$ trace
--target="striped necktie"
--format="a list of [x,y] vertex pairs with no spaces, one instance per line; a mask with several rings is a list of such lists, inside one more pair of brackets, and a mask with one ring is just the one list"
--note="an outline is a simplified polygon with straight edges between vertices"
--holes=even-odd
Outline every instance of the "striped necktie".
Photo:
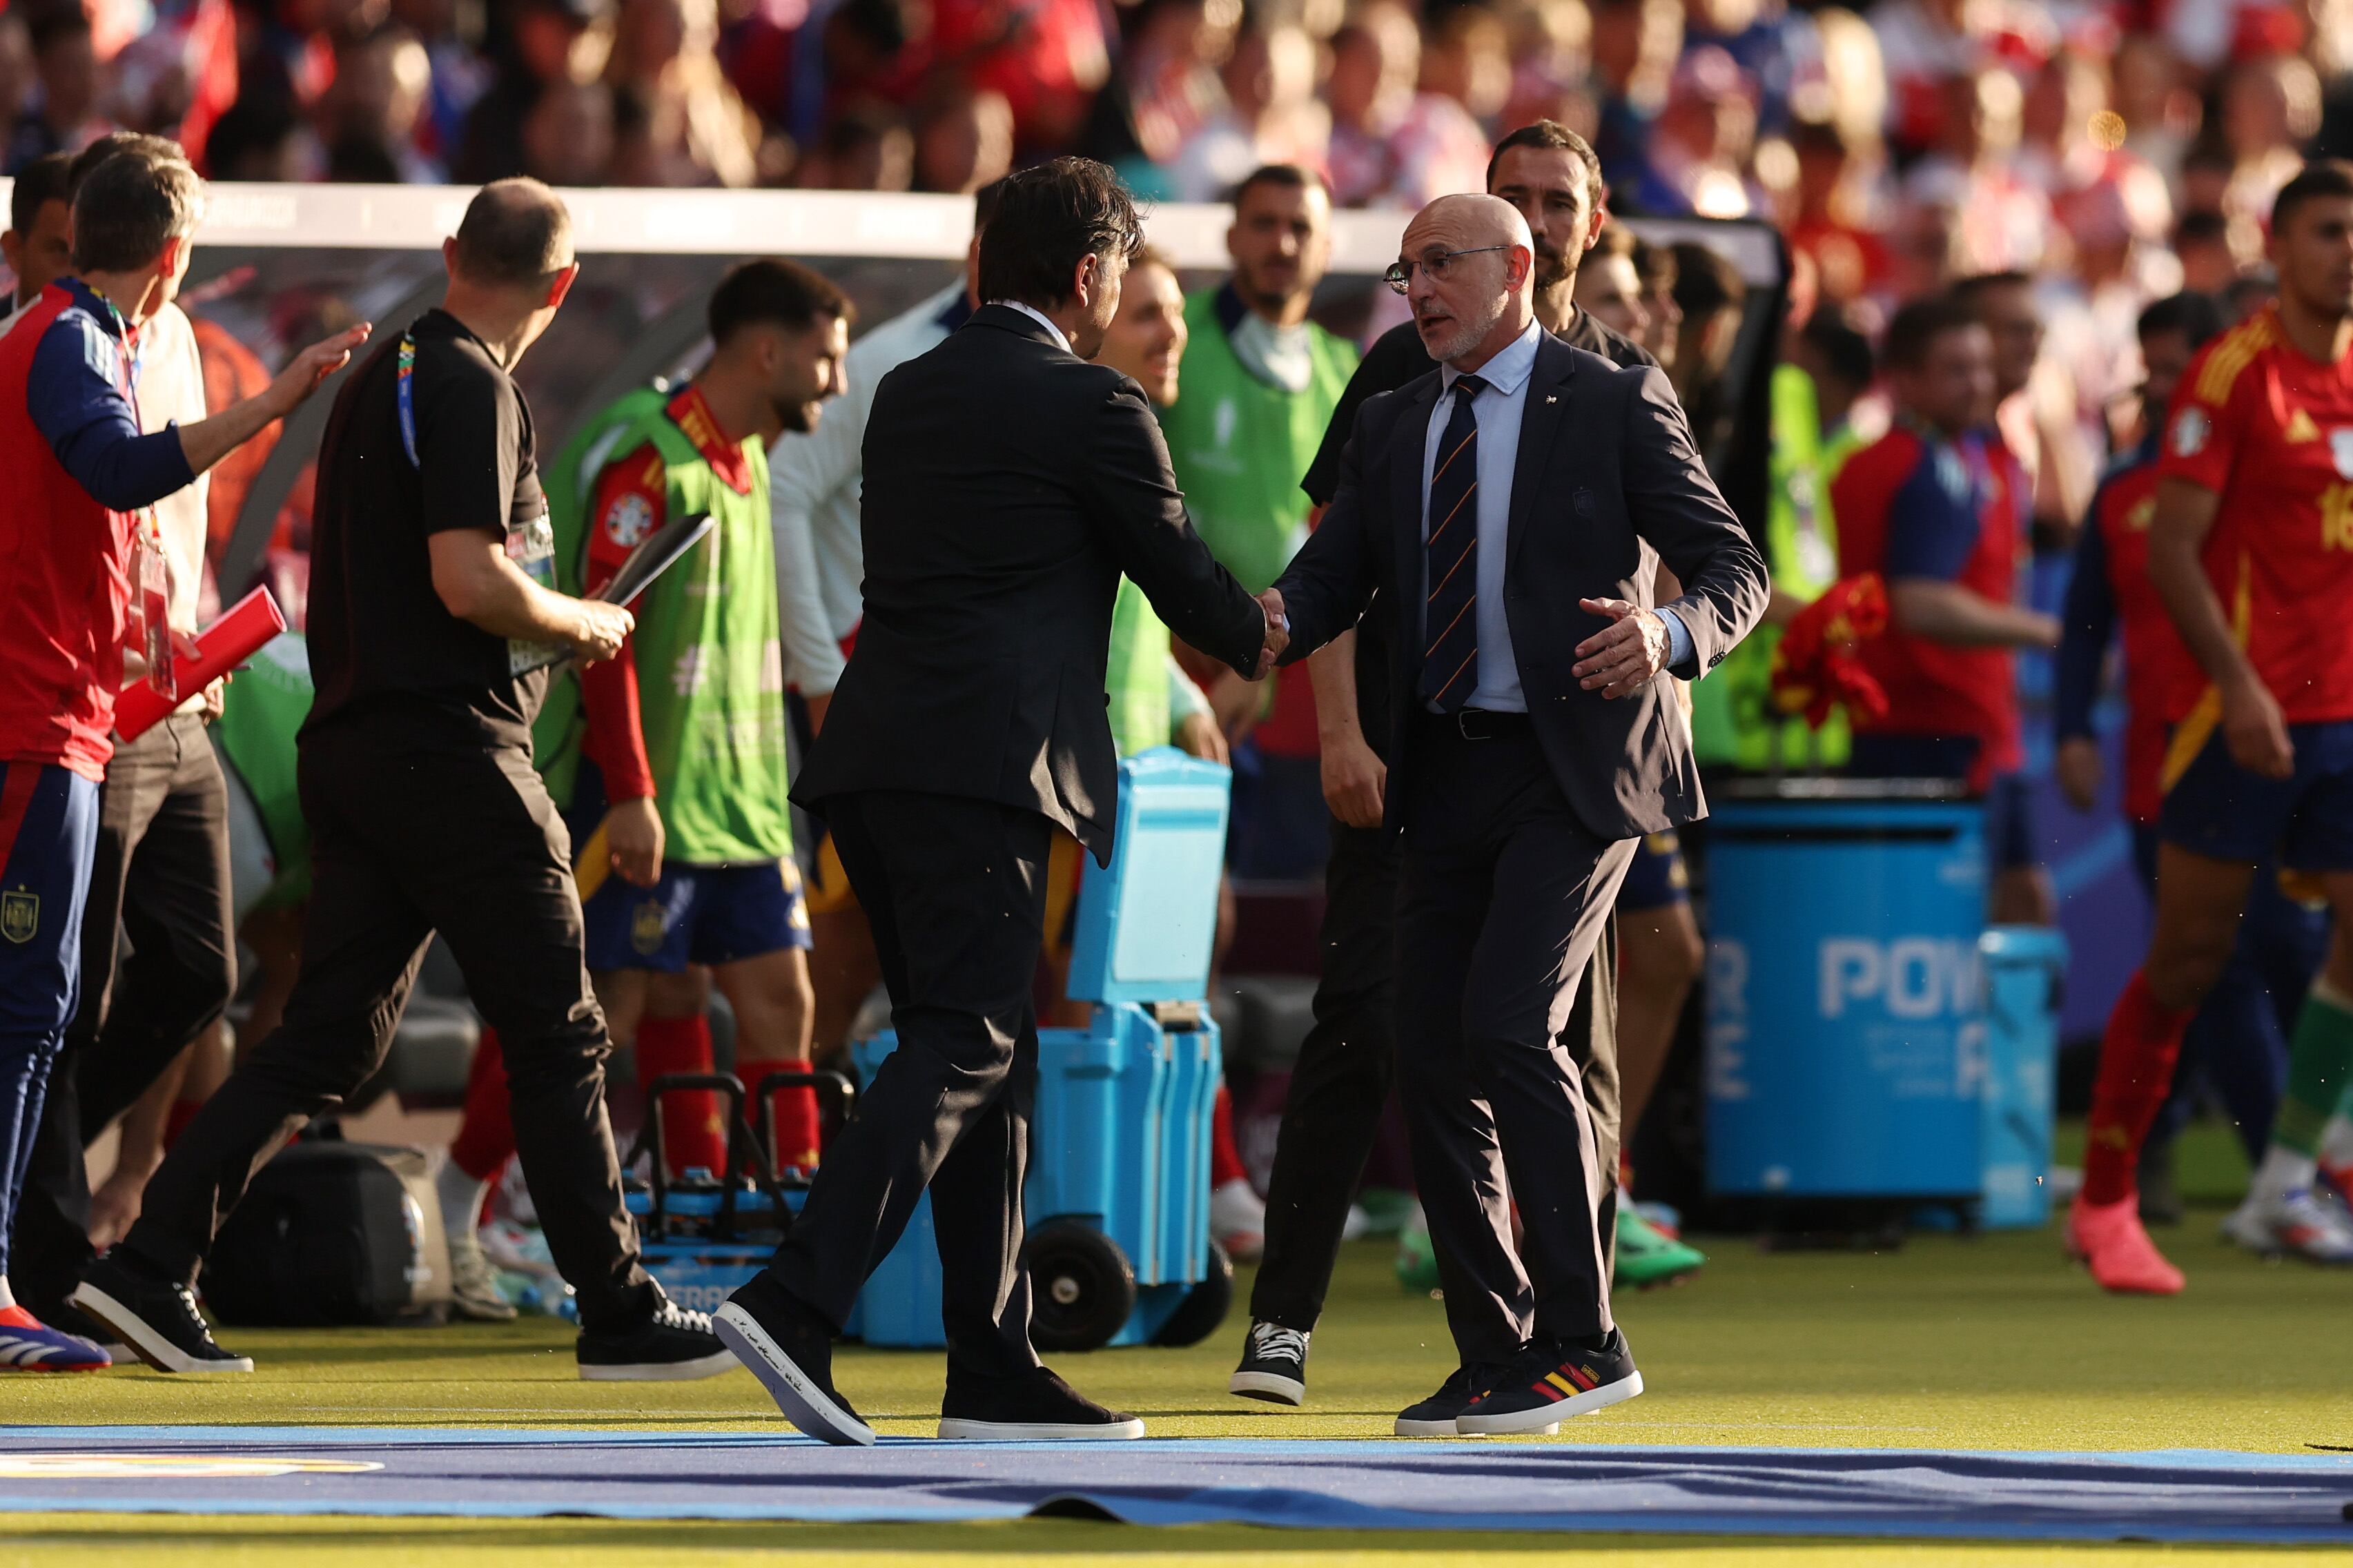
[[1425,705],[1450,713],[1460,710],[1477,686],[1476,598],[1478,430],[1473,403],[1488,385],[1477,375],[1464,375],[1454,381],[1452,412],[1441,438],[1430,488],[1425,559],[1427,592],[1424,616],[1427,643],[1417,694]]

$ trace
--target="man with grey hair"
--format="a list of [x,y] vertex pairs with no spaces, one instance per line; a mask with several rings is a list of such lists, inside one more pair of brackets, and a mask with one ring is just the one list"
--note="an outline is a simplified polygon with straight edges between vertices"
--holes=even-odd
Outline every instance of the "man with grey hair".
[[443,300],[360,365],[337,395],[320,454],[307,639],[317,696],[299,740],[301,788],[315,862],[302,971],[278,1030],[249,1054],[187,1129],[148,1185],[141,1218],[70,1298],[160,1371],[250,1371],[214,1342],[189,1293],[207,1249],[258,1170],[311,1118],[332,1110],[380,1067],[430,939],[443,934],[504,1051],[517,1148],[557,1266],[577,1292],[580,1375],[610,1381],[708,1376],[732,1364],[702,1314],[679,1310],[642,1269],[606,1113],[604,1064],[611,1043],[586,975],[583,923],[565,829],[533,763],[530,729],[558,658],[611,658],[635,624],[621,606],[554,593],[554,537],[536,469],[532,415],[509,373],[553,319],[576,278],[568,216],[554,193],[533,181],[486,185],[442,250],[450,279]]
[[132,367],[139,331],[172,300],[187,269],[203,187],[185,161],[138,155],[102,163],[76,195],[72,273],[43,291],[0,345],[0,469],[10,477],[0,504],[0,626],[8,628],[9,656],[0,661],[0,1365],[48,1370],[107,1364],[106,1353],[86,1340],[53,1330],[16,1303],[6,1282],[6,1244],[52,1067],[79,998],[82,925],[99,828],[99,786],[112,751],[114,701],[126,676],[125,644],[168,649],[168,571],[151,509],[307,397],[366,334],[358,327],[298,354],[268,390],[212,417],[142,434],[134,402]]
[[[1604,1032],[1567,1027],[1637,841],[1704,813],[1687,728],[1665,673],[1696,679],[1757,623],[1767,596],[1765,565],[1703,468],[1666,377],[1653,367],[1624,369],[1547,334],[1534,313],[1535,248],[1523,215],[1494,195],[1457,195],[1434,201],[1409,224],[1388,281],[1407,299],[1435,371],[1363,404],[1323,523],[1275,586],[1293,621],[1286,658],[1303,658],[1356,626],[1377,590],[1391,624],[1390,769],[1381,822],[1403,844],[1396,986],[1398,1038],[1417,1183],[1437,1249],[1460,1365],[1434,1394],[1399,1415],[1400,1436],[1528,1434],[1641,1393],[1641,1378],[1610,1314],[1606,1244],[1614,1182],[1591,1082],[1613,1077],[1614,1045]],[[1652,604],[1661,562],[1689,589],[1668,605]],[[1509,1194],[1517,1202],[1525,1240],[1514,1243]]]

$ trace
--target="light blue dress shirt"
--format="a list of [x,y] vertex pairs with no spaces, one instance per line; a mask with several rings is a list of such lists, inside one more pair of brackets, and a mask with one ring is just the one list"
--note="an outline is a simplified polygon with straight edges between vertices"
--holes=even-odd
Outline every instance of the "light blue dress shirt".
[[[1476,525],[1478,531],[1476,576],[1477,684],[1464,706],[1492,711],[1526,712],[1504,598],[1509,512],[1520,433],[1542,329],[1532,321],[1525,332],[1474,373],[1489,386],[1472,406],[1478,427]],[[1462,373],[1441,366],[1441,390],[1430,419],[1421,468],[1422,538],[1430,534],[1429,499],[1440,446],[1454,410],[1455,384]],[[1670,668],[1683,668],[1694,651],[1688,630],[1672,609],[1660,610],[1670,637]],[[1423,595],[1426,617],[1428,589],[1425,574]]]

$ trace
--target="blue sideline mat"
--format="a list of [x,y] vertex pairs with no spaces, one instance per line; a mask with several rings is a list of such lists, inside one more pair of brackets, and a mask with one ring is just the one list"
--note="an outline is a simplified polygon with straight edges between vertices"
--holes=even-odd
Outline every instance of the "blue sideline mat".
[[1599,1447],[1564,1445],[1192,1439],[1101,1445],[973,1445],[892,1438],[869,1450],[830,1448],[783,1433],[305,1427],[64,1427],[0,1426],[0,1510],[179,1513],[897,1521],[992,1520],[1057,1514],[1155,1525],[1222,1521],[1295,1528],[1639,1531],[2032,1540],[2104,1540],[2353,1545],[2353,1455],[2271,1456],[2184,1450],[2137,1454],[1991,1453],[1836,1449]]

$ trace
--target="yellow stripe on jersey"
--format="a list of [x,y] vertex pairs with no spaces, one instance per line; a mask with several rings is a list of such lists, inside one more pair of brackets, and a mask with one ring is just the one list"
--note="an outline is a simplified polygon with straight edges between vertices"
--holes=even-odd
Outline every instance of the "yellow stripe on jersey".
[[2227,333],[2214,345],[2201,368],[2195,391],[2198,400],[2218,407],[2226,403],[2236,379],[2258,353],[2278,341],[2275,314],[2265,309]]
[[[2220,688],[2209,682],[2187,717],[2174,729],[2160,772],[2160,792],[2170,792],[2209,742],[2221,719]],[[2243,649],[2249,643],[2252,621],[2252,559],[2243,552],[2232,613],[2233,639]]]

